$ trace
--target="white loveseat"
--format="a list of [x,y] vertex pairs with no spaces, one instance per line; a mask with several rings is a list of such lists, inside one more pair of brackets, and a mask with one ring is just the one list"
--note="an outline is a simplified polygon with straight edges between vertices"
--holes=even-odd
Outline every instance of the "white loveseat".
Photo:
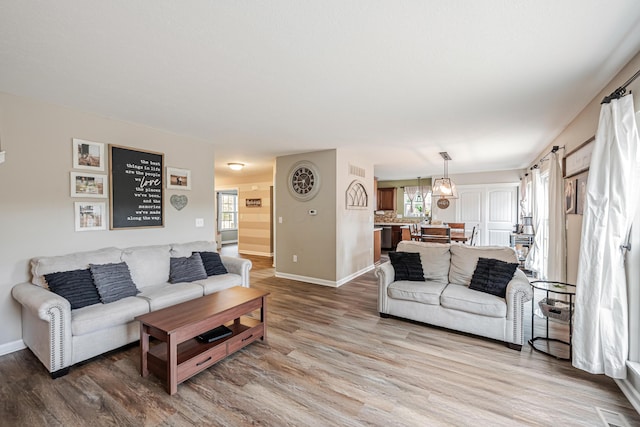
[[450,244],[428,243],[412,241],[403,241],[398,244],[397,252],[419,252],[425,281],[394,281],[395,273],[391,262],[382,263],[376,270],[379,288],[378,302],[380,317],[393,316],[413,320],[506,342],[512,348],[520,350],[524,340],[523,323],[524,303],[532,298],[532,291],[528,280],[524,273],[517,269],[507,286],[505,298],[479,291],[470,289],[469,285],[479,258],[497,259],[509,263],[518,263],[514,250],[508,247],[474,247],[456,243]]
[[[139,323],[133,320],[136,316],[234,286],[249,287],[249,271],[252,266],[250,260],[221,256],[221,262],[229,273],[211,276],[197,281],[169,284],[170,258],[190,257],[193,252],[216,252],[215,242],[203,241],[179,244],[134,247],[124,249],[108,248],[59,256],[34,258],[31,262],[32,282],[17,284],[12,291],[12,295],[22,306],[22,325],[23,341],[46,367],[54,378],[66,374],[72,365],[133,342],[139,339]],[[99,303],[72,310],[68,300],[47,289],[45,274],[83,269],[87,269],[90,264],[115,264],[125,262],[135,285],[140,292],[134,296],[129,296],[107,304]]]

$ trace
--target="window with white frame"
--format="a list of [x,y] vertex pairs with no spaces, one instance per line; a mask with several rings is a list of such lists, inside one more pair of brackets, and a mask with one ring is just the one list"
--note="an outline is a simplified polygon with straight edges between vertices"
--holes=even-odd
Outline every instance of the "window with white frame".
[[429,217],[431,214],[431,191],[426,191],[426,187],[422,195],[419,187],[404,187],[404,217]]
[[221,231],[228,230],[233,230],[237,229],[238,205],[238,198],[237,194],[227,193],[220,192],[219,195],[219,228]]

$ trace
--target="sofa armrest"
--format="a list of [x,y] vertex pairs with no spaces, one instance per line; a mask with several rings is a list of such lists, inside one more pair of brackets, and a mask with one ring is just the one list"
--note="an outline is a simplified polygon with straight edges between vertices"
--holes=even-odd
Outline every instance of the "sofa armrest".
[[386,262],[375,268],[375,274],[378,280],[378,309],[379,313],[388,313],[388,298],[387,289],[390,284],[394,282],[395,278],[395,272],[391,262]]
[[533,293],[528,279],[524,273],[517,268],[514,276],[507,286],[505,299],[507,304],[507,319],[511,324],[511,331],[505,331],[507,335],[507,341],[519,345],[524,344],[524,303],[532,299]]
[[[533,294],[530,283],[527,277],[520,269],[516,269],[514,276],[507,286],[505,299],[506,298],[508,306],[514,303],[523,303],[531,300]],[[510,307],[507,314],[507,318],[511,318],[513,314],[512,307]]]
[[20,283],[12,288],[12,297],[22,305],[22,319],[23,341],[52,373],[70,366],[72,357],[71,308],[68,300],[42,287],[28,283]]
[[252,263],[250,260],[236,257],[226,256],[221,256],[221,260],[228,272],[240,275],[242,279],[242,287],[250,287],[250,277],[249,272],[252,267]]

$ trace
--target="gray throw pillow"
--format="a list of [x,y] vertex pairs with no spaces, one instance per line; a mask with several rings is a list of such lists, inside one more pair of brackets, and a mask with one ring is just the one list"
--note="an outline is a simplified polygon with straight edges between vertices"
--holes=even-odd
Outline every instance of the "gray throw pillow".
[[90,264],[90,268],[94,283],[100,296],[101,301],[106,304],[117,301],[125,297],[134,296],[140,292],[136,287],[132,279],[127,265],[124,261],[120,263],[104,264],[98,265],[94,264]]
[[198,280],[202,280],[208,277],[200,256],[197,252],[188,257],[174,257],[170,258],[170,267],[169,280],[171,283],[190,282]]

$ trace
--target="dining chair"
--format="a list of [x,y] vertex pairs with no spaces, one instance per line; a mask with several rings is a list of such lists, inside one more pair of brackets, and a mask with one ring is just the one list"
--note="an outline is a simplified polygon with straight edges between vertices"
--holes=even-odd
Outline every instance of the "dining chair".
[[476,226],[474,225],[472,229],[471,236],[470,235],[469,245],[471,246],[475,246],[477,243],[477,235],[478,231]]
[[420,241],[422,235],[421,230],[419,224],[415,223],[409,225],[411,233],[411,240]]
[[421,229],[422,233],[421,237],[421,241],[426,242],[447,243],[451,243],[451,235],[450,233],[451,229],[447,227],[435,227],[423,226]]

